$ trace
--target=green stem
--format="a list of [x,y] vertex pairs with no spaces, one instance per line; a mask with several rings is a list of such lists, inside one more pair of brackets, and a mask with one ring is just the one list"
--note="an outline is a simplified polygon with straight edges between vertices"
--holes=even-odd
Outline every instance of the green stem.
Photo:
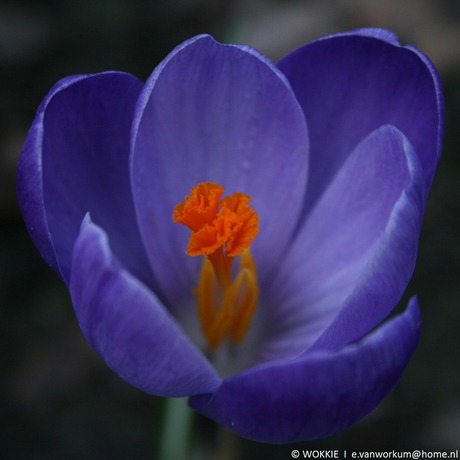
[[192,435],[191,431],[194,412],[187,404],[187,398],[167,398],[165,401],[165,408],[163,413],[163,417],[159,442],[159,460],[186,460],[192,458],[191,445]]

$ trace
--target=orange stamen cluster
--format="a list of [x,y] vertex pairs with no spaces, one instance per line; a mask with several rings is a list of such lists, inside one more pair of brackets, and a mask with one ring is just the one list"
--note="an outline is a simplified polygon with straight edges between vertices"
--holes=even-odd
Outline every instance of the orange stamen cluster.
[[[254,260],[248,248],[258,232],[258,215],[247,203],[252,199],[243,193],[236,193],[221,199],[224,190],[220,185],[210,182],[204,182],[191,189],[190,196],[186,197],[184,202],[174,206],[173,220],[189,227],[192,231],[186,253],[193,256],[200,255],[208,256],[203,262],[199,282],[195,292],[198,299],[198,311],[203,331],[210,348],[214,349],[219,346],[224,336],[228,335],[233,342],[238,343],[244,338],[257,305],[258,297],[257,277]],[[234,257],[240,255],[239,271],[232,283],[232,266]]]

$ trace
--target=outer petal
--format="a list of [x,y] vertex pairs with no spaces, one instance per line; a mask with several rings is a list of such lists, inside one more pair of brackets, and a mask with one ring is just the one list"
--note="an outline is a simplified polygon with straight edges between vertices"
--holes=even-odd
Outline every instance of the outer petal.
[[383,320],[394,307],[402,294],[413,272],[424,206],[424,179],[418,159],[406,137],[394,127],[384,126],[373,133],[359,145],[345,163],[308,217],[283,261],[282,267],[267,292],[267,303],[264,346],[260,350],[259,359],[263,360],[298,355],[309,347],[324,333],[323,339],[315,345],[336,349],[360,338]]
[[192,407],[242,436],[253,440],[272,443],[284,443],[322,438],[342,430],[364,417],[394,388],[416,348],[420,335],[420,313],[417,300],[413,297],[405,313],[387,322],[359,343],[344,348],[338,352],[320,352],[308,353],[298,359],[288,362],[279,361],[256,367],[226,380],[214,395],[202,395],[193,397],[188,401]]
[[86,212],[90,211],[96,222],[104,227],[109,234],[117,254],[132,271],[146,281],[150,279],[150,273],[137,227],[129,179],[129,136],[135,104],[143,84],[131,75],[115,72],[108,72],[103,74],[68,77],[57,83],[43,101],[27,137],[18,165],[18,199],[25,221],[33,240],[47,262],[69,283],[73,244],[78,234],[81,221]]
[[50,233],[44,204],[43,191],[43,163],[42,155],[43,133],[43,120],[46,107],[55,94],[73,84],[88,77],[85,75],[77,75],[64,78],[57,83],[51,90],[38,108],[36,117],[28,133],[18,162],[17,173],[17,197],[19,206],[31,238],[45,261],[59,274],[61,273]]
[[85,336],[95,351],[103,357],[109,367],[126,381],[148,393],[163,396],[186,396],[215,390],[221,381],[214,369],[183,332],[155,295],[124,268],[110,249],[107,235],[102,229],[91,222],[88,215],[84,220],[74,248],[70,289],[72,300],[80,326]]
[[198,36],[177,47],[156,70],[147,82],[139,99],[133,129],[132,164],[132,179],[135,201],[143,239],[156,275],[168,290],[167,295],[172,304],[178,304],[181,297],[189,295],[198,275],[200,260],[185,255],[190,230],[172,221],[172,208],[186,196],[192,187],[203,181],[218,182],[226,189],[226,193],[243,192],[254,198],[251,204],[259,214],[261,230],[252,247],[256,258],[263,253],[264,263],[258,267],[262,279],[268,266],[273,267],[290,238],[298,217],[306,187],[308,156],[307,130],[303,114],[285,78],[269,60],[248,46],[221,45],[208,36]]
[[427,184],[427,194],[441,152],[444,123],[444,106],[441,80],[436,70],[428,58],[415,48],[399,46],[393,33],[379,29],[361,29],[351,33],[337,34],[314,41],[295,50],[279,61],[277,65],[287,77],[303,109],[309,126],[311,158],[307,200],[307,208],[311,207],[325,189],[354,147],[372,131],[385,124],[396,126],[406,135],[420,158]]

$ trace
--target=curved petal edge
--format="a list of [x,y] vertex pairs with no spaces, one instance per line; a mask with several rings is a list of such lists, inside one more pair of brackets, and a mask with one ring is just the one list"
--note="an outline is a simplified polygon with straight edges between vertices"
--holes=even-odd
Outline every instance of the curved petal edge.
[[68,77],[57,83],[48,94],[40,106],[25,143],[18,165],[17,183],[18,199],[28,229],[42,256],[69,285],[72,251],[83,217],[90,211],[93,219],[109,233],[115,254],[143,281],[151,284],[152,277],[137,225],[129,178],[129,138],[134,107],[143,85],[141,81],[128,73],[110,71],[97,74]]
[[201,413],[220,423],[241,436],[252,440],[277,444],[317,439],[337,433],[363,418],[378,405],[380,401],[392,391],[414,353],[420,337],[421,327],[420,312],[417,299],[413,297],[404,313],[389,320],[358,343],[347,346],[337,352],[318,351],[310,353],[290,362],[278,361],[259,366],[225,380],[214,395],[199,395],[189,399],[190,406]]
[[337,349],[357,340],[382,322],[398,303],[408,284],[415,268],[419,239],[425,206],[425,198],[426,185],[419,160],[412,146],[405,136],[394,128],[392,128],[393,133],[397,138],[406,155],[407,167],[410,174],[410,182],[403,190],[392,210],[380,243],[354,287],[335,317],[312,346],[312,349]]
[[38,107],[35,118],[28,133],[18,161],[16,186],[18,203],[29,234],[36,247],[45,261],[59,276],[63,277],[56,255],[46,216],[44,201],[42,153],[43,141],[43,121],[45,111],[50,101],[56,94],[79,81],[88,77],[87,75],[75,75],[64,78],[55,84]]
[[397,35],[392,31],[387,29],[377,28],[361,28],[350,31],[340,32],[335,34],[331,34],[327,36],[319,38],[318,40],[340,36],[357,35],[366,36],[376,38],[387,42],[391,44],[396,46],[400,46],[400,44]]
[[277,62],[277,66],[287,77],[305,114],[310,134],[310,177],[305,211],[309,210],[319,198],[343,163],[360,141],[380,126],[388,124],[397,127],[410,141],[419,157],[423,169],[428,191],[441,153],[444,127],[444,104],[441,79],[433,64],[423,53],[411,46],[400,46],[395,36],[391,33],[382,29],[359,29],[355,31],[330,35],[308,43],[294,50]]
[[193,345],[174,319],[163,306],[153,292],[127,271],[112,252],[105,232],[91,221],[88,214],[82,223],[81,230],[74,247],[70,289],[73,304],[82,332],[96,352],[101,355],[109,367],[123,379],[134,386],[148,393],[160,396],[181,397],[215,390],[221,382],[215,370],[199,350]]

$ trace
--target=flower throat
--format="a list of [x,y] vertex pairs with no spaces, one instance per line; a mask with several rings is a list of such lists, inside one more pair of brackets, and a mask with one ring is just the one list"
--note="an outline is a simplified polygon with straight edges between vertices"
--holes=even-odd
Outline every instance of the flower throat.
[[[176,205],[173,214],[173,220],[189,227],[192,231],[186,253],[192,256],[205,255],[201,269],[198,285],[194,291],[197,297],[198,313],[204,336],[210,349],[217,349],[226,335],[234,343],[240,343],[245,336],[256,308],[259,294],[255,263],[249,248],[258,231],[258,215],[247,203],[253,199],[243,193],[236,192],[221,199],[224,189],[219,185],[212,182],[203,182],[192,188],[189,196],[185,196],[185,201]],[[235,256],[238,256],[238,271],[232,280],[232,267]]]

